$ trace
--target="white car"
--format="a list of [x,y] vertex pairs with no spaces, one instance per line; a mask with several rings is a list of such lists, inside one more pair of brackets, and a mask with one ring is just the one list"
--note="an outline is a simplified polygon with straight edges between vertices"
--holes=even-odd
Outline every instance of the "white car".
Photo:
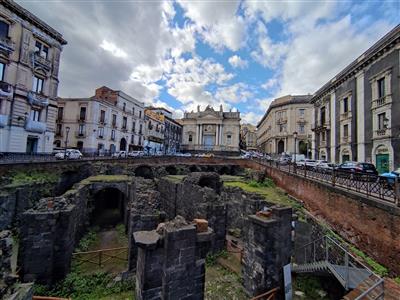
[[123,157],[127,157],[128,154],[127,151],[118,151],[120,152],[116,152],[112,154],[112,157],[122,158]]
[[128,156],[131,157],[136,157],[143,156],[146,154],[142,151],[132,151],[128,153]]
[[328,172],[333,170],[335,166],[335,165],[324,160],[319,160],[321,161],[317,161],[317,163],[315,167],[315,171],[316,170],[320,172]]
[[308,159],[302,159],[298,161],[296,161],[296,165],[299,167],[307,168],[308,169],[312,169],[316,166],[317,162],[316,160]]
[[75,149],[67,149],[67,150],[63,152],[59,152],[55,154],[55,158],[58,159],[81,159],[83,156],[81,152],[79,150]]

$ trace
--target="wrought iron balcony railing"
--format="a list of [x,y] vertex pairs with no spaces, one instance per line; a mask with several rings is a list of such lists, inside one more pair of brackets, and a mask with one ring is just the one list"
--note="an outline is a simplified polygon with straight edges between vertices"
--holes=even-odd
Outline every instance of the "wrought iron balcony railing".
[[25,122],[25,130],[28,131],[37,133],[41,133],[45,132],[46,128],[46,123],[37,121],[34,121],[30,119],[27,119]]
[[38,66],[42,67],[47,70],[50,70],[52,65],[51,61],[41,56],[40,55],[40,54],[36,52],[33,54],[33,58],[34,66]]
[[28,102],[32,105],[40,106],[43,107],[47,107],[49,104],[49,99],[45,95],[31,91],[29,92],[28,93]]
[[13,52],[15,49],[15,43],[8,37],[6,37],[2,36],[4,37],[0,37],[0,49],[5,51],[9,53]]

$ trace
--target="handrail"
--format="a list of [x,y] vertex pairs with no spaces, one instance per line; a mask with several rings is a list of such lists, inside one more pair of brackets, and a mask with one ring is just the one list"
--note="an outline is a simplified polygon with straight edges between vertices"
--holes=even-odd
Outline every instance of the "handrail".
[[95,250],[91,251],[75,252],[71,255],[89,254],[91,254],[96,253],[109,251],[122,250],[128,249],[128,247],[118,247],[116,248],[111,248]]
[[378,281],[373,285],[365,291],[358,296],[355,300],[359,300],[363,298],[363,297],[367,295],[379,285],[385,282],[384,281],[381,277],[379,281]]
[[251,300],[257,300],[263,298],[263,297],[271,295],[277,292],[277,291],[281,288],[277,287],[273,289],[272,289],[269,291],[259,295],[255,297],[251,298]]

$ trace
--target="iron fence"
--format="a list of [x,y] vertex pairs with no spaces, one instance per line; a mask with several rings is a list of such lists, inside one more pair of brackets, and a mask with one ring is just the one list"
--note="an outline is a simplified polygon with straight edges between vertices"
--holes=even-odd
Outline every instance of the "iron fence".
[[333,187],[344,188],[347,190],[351,190],[366,196],[384,201],[384,202],[400,206],[400,184],[398,178],[395,178],[393,183],[390,183],[386,180],[376,175],[370,174],[351,172],[353,171],[330,169],[318,169],[311,167],[302,166],[300,167],[290,163],[282,164],[271,160],[253,159],[265,166],[278,169],[283,172],[294,174],[309,179],[328,184]]

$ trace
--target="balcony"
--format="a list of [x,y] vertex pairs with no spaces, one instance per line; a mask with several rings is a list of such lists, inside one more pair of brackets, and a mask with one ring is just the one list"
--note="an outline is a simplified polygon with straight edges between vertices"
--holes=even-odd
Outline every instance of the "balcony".
[[114,123],[113,121],[112,126],[112,127],[116,129],[117,127],[118,129],[117,123]]
[[346,144],[350,142],[351,138],[348,136],[342,136],[341,141],[343,144]]
[[106,120],[104,119],[100,119],[99,122],[99,124],[104,125],[106,125]]
[[2,50],[8,53],[10,53],[14,51],[15,49],[15,43],[8,37],[0,37],[0,50]]
[[285,117],[281,117],[283,118],[278,118],[277,120],[277,124],[283,124],[287,123],[287,118]]
[[11,99],[13,94],[13,88],[9,83],[2,81],[0,81],[0,98],[5,99]]
[[321,147],[319,148],[326,148],[327,146],[327,142],[325,141],[321,141],[319,146]]
[[25,130],[31,132],[37,133],[41,133],[45,132],[46,128],[46,123],[37,121],[34,121],[30,119],[27,119],[25,122]]
[[373,137],[374,139],[389,138],[391,135],[391,129],[389,128],[383,128],[381,129],[375,130],[374,133]]
[[64,132],[60,131],[55,133],[55,137],[63,137],[63,133]]
[[372,105],[372,109],[376,109],[377,108],[385,105],[390,104],[392,103],[392,99],[390,93],[389,95],[383,96],[377,99],[373,100]]
[[352,117],[352,114],[349,110],[348,112],[342,113],[340,115],[340,121],[342,121],[348,119]]
[[51,61],[45,58],[40,56],[39,53],[35,52],[33,55],[33,60],[35,68],[36,67],[41,67],[48,71],[51,70]]
[[320,120],[312,124],[312,128],[310,128],[314,131],[323,131],[329,129],[330,129],[330,124],[329,120],[326,120],[323,122]]
[[6,126],[7,126],[8,122],[8,115],[1,115],[0,113],[0,128],[2,128]]
[[78,138],[85,138],[87,136],[86,131],[83,131],[79,132],[81,131],[76,131],[75,133],[75,137]]
[[49,101],[47,97],[42,94],[31,91],[29,92],[28,93],[28,103],[29,101],[30,105],[34,105],[42,107],[46,107],[49,105]]
[[80,123],[84,123],[86,120],[86,115],[78,115],[77,117],[77,121]]

